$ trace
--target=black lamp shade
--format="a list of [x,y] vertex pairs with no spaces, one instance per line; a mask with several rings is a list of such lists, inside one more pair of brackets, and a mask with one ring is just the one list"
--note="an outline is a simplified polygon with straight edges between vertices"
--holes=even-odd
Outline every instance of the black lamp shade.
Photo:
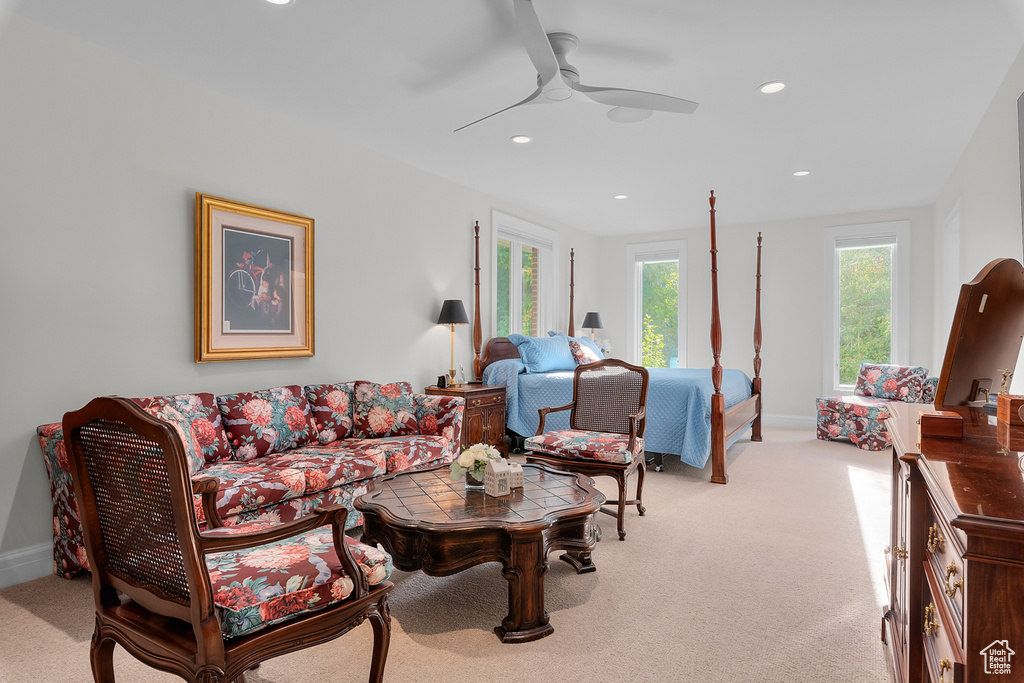
[[438,324],[468,324],[469,320],[464,306],[462,300],[444,300],[441,311],[437,321]]
[[602,321],[599,312],[587,312],[581,327],[585,328],[598,329],[603,329]]

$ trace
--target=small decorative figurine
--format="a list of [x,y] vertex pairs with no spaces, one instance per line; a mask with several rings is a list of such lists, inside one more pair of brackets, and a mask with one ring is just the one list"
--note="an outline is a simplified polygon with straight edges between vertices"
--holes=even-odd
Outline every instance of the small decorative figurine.
[[522,467],[520,463],[512,462],[508,462],[511,474],[511,481],[510,488],[514,489],[519,488],[523,488],[524,484],[524,479]]
[[1009,369],[1004,369],[999,371],[1002,373],[1002,381],[999,393],[1002,394],[1009,394],[1009,390],[1010,380],[1015,372]]
[[484,492],[488,495],[496,497],[510,495],[512,488],[512,479],[511,470],[509,464],[505,459],[490,459],[484,471]]
[[459,378],[460,384],[465,384],[466,380],[464,368],[461,362],[459,365]]

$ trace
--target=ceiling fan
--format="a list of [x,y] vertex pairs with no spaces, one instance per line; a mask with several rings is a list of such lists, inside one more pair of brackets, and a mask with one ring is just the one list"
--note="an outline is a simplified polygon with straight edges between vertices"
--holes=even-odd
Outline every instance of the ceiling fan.
[[575,92],[595,102],[613,107],[607,114],[610,119],[617,122],[631,122],[643,120],[656,111],[679,113],[694,113],[699,103],[666,95],[629,89],[589,86],[579,82],[579,71],[566,60],[579,45],[578,37],[565,32],[545,33],[531,0],[514,0],[515,15],[520,37],[532,62],[538,73],[536,90],[523,100],[454,130],[455,133],[511,109],[528,104],[544,104],[568,100]]

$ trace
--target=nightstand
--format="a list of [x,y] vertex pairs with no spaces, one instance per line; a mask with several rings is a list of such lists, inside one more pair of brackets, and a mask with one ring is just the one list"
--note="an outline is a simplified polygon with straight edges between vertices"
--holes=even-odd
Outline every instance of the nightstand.
[[508,457],[508,447],[505,441],[505,408],[506,388],[502,386],[494,386],[477,383],[464,383],[457,387],[443,388],[428,386],[423,391],[429,395],[443,395],[461,397],[465,399],[465,406],[461,441],[463,450],[477,443],[485,443],[498,449],[504,457]]

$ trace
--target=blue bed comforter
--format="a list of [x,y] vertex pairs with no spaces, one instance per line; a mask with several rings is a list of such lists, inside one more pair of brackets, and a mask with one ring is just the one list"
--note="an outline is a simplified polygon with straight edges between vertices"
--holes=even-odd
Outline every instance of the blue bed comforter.
[[[710,454],[710,430],[711,397],[714,391],[710,369],[649,368],[650,378],[648,393],[645,452],[678,455],[683,463],[703,468]],[[485,384],[507,386],[507,428],[522,436],[533,436],[539,424],[538,408],[566,405],[572,400],[573,371],[557,371],[542,373],[526,373],[524,364],[518,358],[494,362],[485,369],[482,379]],[[722,392],[728,408],[751,396],[751,380],[743,371],[726,369],[723,376]],[[547,430],[568,429],[569,411],[549,414],[545,424]]]

